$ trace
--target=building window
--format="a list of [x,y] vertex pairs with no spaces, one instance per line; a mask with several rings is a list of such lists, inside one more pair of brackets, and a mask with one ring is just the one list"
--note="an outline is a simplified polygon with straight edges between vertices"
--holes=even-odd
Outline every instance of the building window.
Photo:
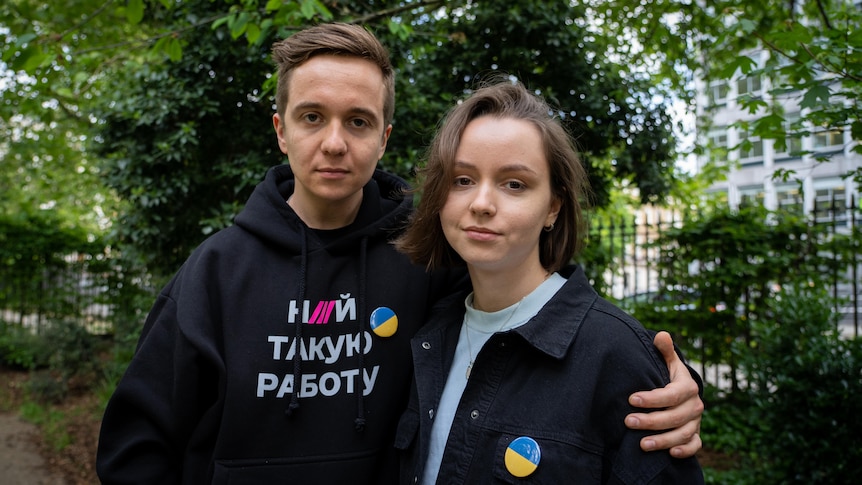
[[763,141],[758,137],[753,137],[748,133],[740,130],[739,157],[740,161],[743,165],[762,162],[763,156]]
[[753,206],[764,206],[765,198],[765,193],[762,186],[754,186],[750,187],[740,188],[739,192],[740,196],[740,207]]
[[710,82],[708,89],[709,103],[711,106],[722,105],[726,104],[729,90],[728,82],[721,80],[719,81],[714,81]]
[[740,79],[737,82],[737,93],[739,97],[746,95],[753,97],[760,97],[762,93],[762,88],[760,76],[753,76]]
[[801,156],[803,148],[802,143],[802,135],[799,133],[800,127],[799,113],[794,113],[786,116],[784,124],[785,136],[784,142],[785,144],[783,148],[779,147],[776,143],[776,155],[781,158],[797,158]]
[[823,186],[823,182],[814,184],[820,187],[815,190],[815,204],[814,211],[817,223],[833,223],[837,226],[846,226],[848,218],[847,215],[847,202],[846,189],[843,181],[835,180],[833,186]]
[[709,131],[708,135],[709,150],[710,156],[712,160],[721,161],[727,160],[728,142],[727,130],[726,127],[720,127]]
[[814,148],[819,149],[839,146],[843,145],[843,130],[839,129],[834,129],[832,130],[824,130],[816,131],[813,136],[814,140]]
[[799,186],[795,184],[791,185],[776,186],[776,190],[777,204],[778,208],[787,212],[795,214],[802,214],[804,209],[804,199]]

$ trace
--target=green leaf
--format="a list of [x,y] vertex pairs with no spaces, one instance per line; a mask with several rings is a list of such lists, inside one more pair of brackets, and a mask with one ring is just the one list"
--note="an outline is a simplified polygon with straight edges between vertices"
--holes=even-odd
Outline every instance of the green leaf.
[[736,75],[737,71],[743,74],[748,74],[752,69],[756,67],[756,61],[749,57],[744,55],[736,57],[725,65],[718,73],[718,78],[723,79],[731,79]]
[[748,19],[742,19],[739,24],[740,29],[746,34],[750,34],[754,32],[757,27],[756,23]]
[[260,38],[261,30],[259,26],[253,23],[249,23],[246,29],[246,36],[249,44],[253,44],[257,42]]
[[50,53],[43,52],[41,48],[37,46],[32,46],[22,50],[20,54],[10,66],[14,70],[20,70],[32,75],[40,67],[49,62],[52,57]]
[[176,62],[182,59],[182,46],[178,38],[171,37],[167,47],[166,51],[170,60]]
[[314,17],[315,11],[315,0],[303,0],[301,6],[301,13],[306,19],[310,19]]
[[144,5],[143,0],[128,0],[126,11],[126,17],[129,23],[133,25],[140,23],[143,18],[144,9]]
[[830,91],[828,87],[824,85],[815,85],[808,90],[804,95],[800,105],[803,108],[815,108],[819,105],[827,105],[830,97]]
[[232,22],[233,20],[234,15],[232,13],[231,15],[227,15],[219,18],[214,21],[211,26],[211,27],[214,31],[216,29],[223,24]]
[[231,33],[232,38],[236,39],[241,36],[245,32],[248,25],[249,14],[245,12],[241,12],[234,20],[233,23],[229,22]]
[[72,98],[74,95],[73,91],[67,87],[61,87],[57,89],[56,90],[56,94],[63,97],[68,98]]
[[850,132],[851,130],[851,135],[852,139],[858,141],[862,140],[862,121],[858,120],[852,122]]

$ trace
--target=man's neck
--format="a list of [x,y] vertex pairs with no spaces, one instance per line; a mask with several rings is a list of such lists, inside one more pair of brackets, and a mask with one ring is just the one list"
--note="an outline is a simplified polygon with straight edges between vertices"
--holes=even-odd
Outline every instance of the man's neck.
[[321,200],[307,201],[295,195],[288,198],[287,203],[308,227],[314,229],[328,230],[337,229],[348,226],[355,220],[362,202],[362,190],[347,199],[336,201],[327,201]]

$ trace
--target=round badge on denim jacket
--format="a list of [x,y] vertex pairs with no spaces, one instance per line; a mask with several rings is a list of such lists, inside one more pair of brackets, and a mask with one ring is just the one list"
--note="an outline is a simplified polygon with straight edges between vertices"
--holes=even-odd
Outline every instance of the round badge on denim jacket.
[[390,337],[396,333],[398,325],[398,318],[394,311],[386,307],[379,307],[373,311],[370,317],[370,325],[372,330],[377,336],[384,337]]
[[522,436],[512,441],[507,448],[505,455],[505,464],[507,469],[513,476],[521,478],[532,474],[537,468],[541,459],[541,451],[537,442],[530,437]]

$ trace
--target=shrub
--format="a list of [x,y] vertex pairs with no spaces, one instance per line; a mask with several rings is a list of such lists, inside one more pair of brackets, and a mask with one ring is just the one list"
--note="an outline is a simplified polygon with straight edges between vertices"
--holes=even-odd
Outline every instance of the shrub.
[[73,322],[61,322],[50,325],[44,335],[51,344],[51,351],[49,361],[49,367],[57,373],[66,385],[73,377],[79,377],[86,382],[93,383],[99,372],[99,361],[100,343],[98,337],[90,333],[82,326]]
[[838,332],[836,314],[832,312],[833,302],[823,289],[798,287],[785,289],[771,303],[775,321],[752,321],[752,337],[748,345],[738,341],[734,349],[739,357],[740,368],[748,386],[740,393],[746,401],[752,440],[747,451],[752,461],[754,475],[762,483],[847,483],[848,478],[862,475],[862,446],[858,443],[862,430],[862,415],[859,404],[862,400],[862,339],[844,339]]
[[50,344],[42,337],[33,333],[30,329],[17,325],[11,325],[0,322],[0,365],[15,369],[31,370],[46,367],[51,353]]

